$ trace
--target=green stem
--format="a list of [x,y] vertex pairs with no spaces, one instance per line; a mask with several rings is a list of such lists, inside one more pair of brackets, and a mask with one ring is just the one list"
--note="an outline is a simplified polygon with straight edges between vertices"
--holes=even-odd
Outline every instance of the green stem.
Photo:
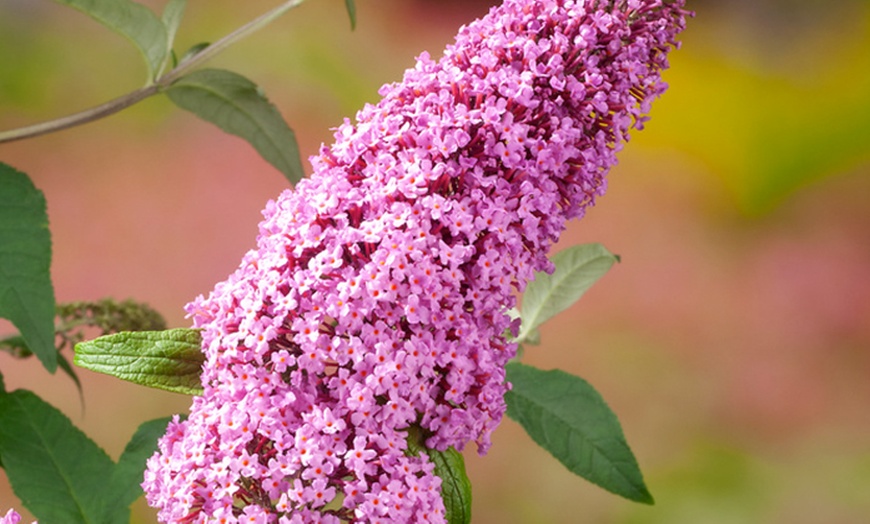
[[118,112],[158,92],[159,88],[158,84],[153,84],[119,97],[100,105],[71,115],[25,127],[0,132],[0,143],[9,142],[38,136],[91,122]]
[[0,144],[35,137],[91,122],[114,114],[162,91],[191,70],[199,66],[239,40],[261,29],[288,11],[302,4],[306,0],[289,0],[242,26],[182,62],[151,84],[121,96],[102,104],[71,115],[28,126],[0,132]]

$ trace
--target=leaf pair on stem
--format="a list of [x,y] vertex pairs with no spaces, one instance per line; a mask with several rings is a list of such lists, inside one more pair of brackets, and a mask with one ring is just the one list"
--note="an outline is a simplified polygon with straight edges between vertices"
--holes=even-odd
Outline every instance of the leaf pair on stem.
[[[220,69],[193,70],[227,47],[267,25],[291,9],[301,5],[305,0],[288,0],[215,42],[193,46],[178,62],[172,47],[186,8],[187,0],[170,0],[165,7],[161,17],[143,5],[129,0],[54,0],[59,3],[76,9],[129,40],[143,57],[146,69],[146,81],[143,87],[100,105],[68,116],[22,128],[0,132],[0,143],[37,136],[90,122],[115,113],[156,94],[164,93],[178,106],[217,126],[226,132],[240,137],[250,143],[264,159],[275,167],[293,184],[304,178],[304,171],[295,135],[278,110],[254,83],[238,73]],[[344,0],[353,28],[356,22],[355,0]]]

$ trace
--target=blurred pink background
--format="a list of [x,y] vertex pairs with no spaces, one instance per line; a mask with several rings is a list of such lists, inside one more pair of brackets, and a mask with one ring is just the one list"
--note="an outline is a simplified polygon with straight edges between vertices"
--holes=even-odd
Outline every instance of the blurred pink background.
[[[545,368],[560,367],[593,383],[618,415],[657,503],[652,508],[627,502],[573,476],[506,418],[485,458],[471,447],[464,453],[474,488],[474,524],[640,523],[710,523],[857,524],[870,521],[870,67],[870,6],[866,1],[689,1],[696,13],[665,77],[672,87],[654,107],[647,129],[634,135],[611,174],[609,192],[583,220],[569,225],[560,246],[599,241],[623,259],[575,306],[544,327],[541,346],[527,348],[525,362]],[[246,144],[155,98],[100,122],[40,138],[0,146],[0,160],[28,173],[46,195],[54,242],[53,275],[57,301],[136,298],[163,312],[172,327],[187,325],[182,306],[229,274],[254,242],[261,209],[288,184]],[[236,45],[208,65],[235,69],[260,84],[295,129],[304,157],[332,138],[330,128],[376,97],[380,84],[397,80],[423,49],[437,56],[461,24],[483,14],[494,1],[358,0],[359,28],[351,33],[341,0],[312,0],[263,31]],[[141,85],[144,70],[131,46],[86,18],[51,2],[0,1],[0,130],[29,124],[95,105]],[[141,421],[187,410],[187,397],[148,389],[82,370],[84,409],[69,378],[48,375],[34,359],[20,362],[0,353],[0,367],[9,389],[28,387],[59,408],[115,458]],[[178,52],[202,40],[213,41],[278,2],[192,1],[178,37]],[[0,512],[20,505],[0,472]],[[141,500],[135,505],[134,523],[154,522],[154,514]]]

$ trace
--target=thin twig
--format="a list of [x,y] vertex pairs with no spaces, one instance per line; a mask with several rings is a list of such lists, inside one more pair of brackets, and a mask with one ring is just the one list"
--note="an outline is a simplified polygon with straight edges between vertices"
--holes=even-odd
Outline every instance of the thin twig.
[[153,83],[94,107],[63,117],[28,126],[0,132],[0,144],[35,137],[91,122],[114,114],[162,91],[191,70],[201,65],[234,43],[264,27],[291,9],[300,5],[306,0],[290,0],[251,21],[206,47],[198,53],[184,60]]

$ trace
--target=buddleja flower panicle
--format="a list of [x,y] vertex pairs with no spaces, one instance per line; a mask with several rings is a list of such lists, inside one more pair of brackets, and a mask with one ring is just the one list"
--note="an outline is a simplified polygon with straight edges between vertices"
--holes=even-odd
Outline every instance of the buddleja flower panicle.
[[569,219],[579,217],[605,191],[605,177],[630,129],[642,127],[650,102],[666,88],[660,77],[686,17],[681,1],[631,0],[610,3],[564,0],[510,0],[464,28],[437,62],[424,52],[400,82],[383,86],[379,103],[365,107],[335,130],[335,143],[312,158],[313,175],[266,206],[255,249],[246,254],[236,272],[187,308],[204,339],[203,395],[194,399],[188,420],[171,424],[157,454],[150,459],[143,488],[163,522],[445,522],[440,480],[427,456],[408,452],[409,429],[432,449],[462,448],[472,440],[483,454],[505,411],[505,365],[517,349],[505,335],[519,329],[506,313],[535,271],[553,269],[545,256]]

